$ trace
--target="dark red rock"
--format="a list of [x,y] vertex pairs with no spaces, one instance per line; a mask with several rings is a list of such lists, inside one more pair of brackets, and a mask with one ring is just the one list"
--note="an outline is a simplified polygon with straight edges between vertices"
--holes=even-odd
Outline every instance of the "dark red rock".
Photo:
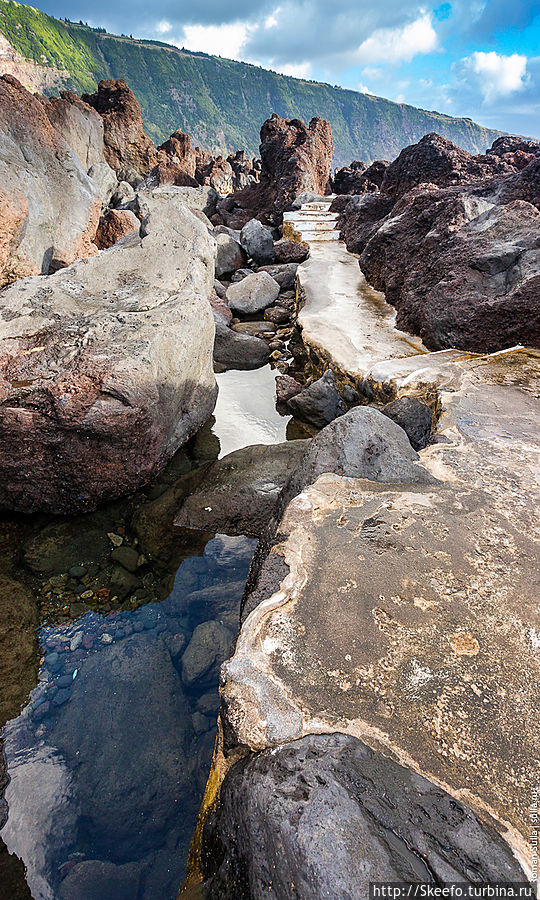
[[147,175],[156,163],[156,152],[153,142],[144,134],[142,119],[141,108],[132,91],[123,79],[112,80],[100,81],[97,92],[93,94],[83,94],[81,99],[99,112],[103,119],[104,127],[105,157],[107,162],[117,173],[132,168],[143,177]]
[[303,386],[293,378],[287,375],[280,375],[276,377],[276,395],[278,403],[285,403],[293,397],[299,394],[303,390]]
[[106,249],[112,246],[123,237],[139,230],[140,223],[136,216],[130,210],[122,210],[110,209],[101,217],[95,239],[96,246],[101,250]]
[[358,194],[371,193],[379,190],[387,167],[389,163],[383,160],[372,163],[369,167],[364,163],[355,161],[348,166],[337,171],[332,183],[334,193],[339,195],[346,194],[354,195]]
[[280,240],[274,244],[275,261],[279,264],[283,264],[293,262],[300,263],[306,260],[309,255],[309,250],[307,246],[298,242],[286,240]]

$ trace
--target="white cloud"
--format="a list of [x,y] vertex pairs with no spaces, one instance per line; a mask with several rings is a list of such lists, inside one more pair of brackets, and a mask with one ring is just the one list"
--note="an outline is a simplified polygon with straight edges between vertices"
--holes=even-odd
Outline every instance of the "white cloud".
[[312,71],[311,64],[308,62],[304,62],[296,64],[290,64],[274,65],[270,60],[269,67],[283,74],[299,78],[310,78]]
[[362,93],[367,94],[371,94],[373,93],[367,86],[362,84],[358,84],[355,89]]
[[266,18],[264,22],[264,27],[267,29],[274,27],[278,24],[278,19],[277,17],[280,11],[279,5],[273,12],[273,13]]
[[155,32],[159,34],[166,34],[172,30],[172,24],[166,20],[162,20],[156,24]]
[[490,103],[499,97],[507,96],[524,88],[527,82],[527,57],[516,53],[509,56],[500,55],[494,51],[487,52],[481,51],[475,51],[471,56],[464,59],[463,63],[466,69],[473,74],[478,82],[485,102]]
[[357,49],[356,54],[357,60],[361,63],[380,63],[410,61],[414,56],[434,51],[438,45],[437,35],[432,25],[431,16],[425,13],[413,22],[399,28],[383,28],[375,30],[371,36],[363,41]]
[[220,25],[184,25],[184,36],[176,43],[181,43],[185,48],[194,51],[201,51],[213,55],[218,55],[228,58],[237,59],[251,29],[247,23],[236,23]]

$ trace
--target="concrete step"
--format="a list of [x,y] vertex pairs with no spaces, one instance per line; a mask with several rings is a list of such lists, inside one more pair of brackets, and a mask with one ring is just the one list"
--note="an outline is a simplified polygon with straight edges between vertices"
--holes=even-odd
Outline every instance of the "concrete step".
[[302,240],[306,242],[333,241],[338,241],[340,238],[340,232],[337,230],[326,230],[322,231],[301,231]]

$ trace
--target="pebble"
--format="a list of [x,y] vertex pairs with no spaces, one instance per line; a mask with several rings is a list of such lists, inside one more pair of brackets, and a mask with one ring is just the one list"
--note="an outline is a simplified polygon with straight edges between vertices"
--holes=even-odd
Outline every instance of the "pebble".
[[112,635],[107,632],[103,634],[101,638],[101,642],[105,644],[110,644],[114,641]]
[[85,590],[84,592],[80,594],[81,599],[85,600],[90,599],[93,597],[94,593],[92,590]]
[[107,535],[111,542],[115,547],[119,547],[122,545],[123,541],[123,537],[113,532],[109,532]]
[[93,634],[85,634],[82,639],[82,646],[86,649],[90,649],[94,646],[95,638]]
[[80,630],[73,635],[71,639],[69,647],[70,647],[70,651],[74,651],[82,644],[83,634]]
[[84,577],[87,573],[87,568],[84,566],[72,566],[68,571],[69,575],[74,578],[80,578]]
[[57,652],[52,652],[47,654],[46,653],[44,660],[45,664],[49,667],[56,665],[58,663],[59,657]]

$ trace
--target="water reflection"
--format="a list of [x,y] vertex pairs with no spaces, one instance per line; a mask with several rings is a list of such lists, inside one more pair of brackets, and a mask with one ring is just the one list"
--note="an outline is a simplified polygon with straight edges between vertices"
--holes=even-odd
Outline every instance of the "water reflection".
[[178,570],[171,593],[163,602],[109,613],[89,612],[74,622],[43,628],[39,637],[43,654],[38,683],[25,710],[4,729],[4,751],[10,780],[5,793],[9,813],[2,835],[9,851],[24,860],[33,900],[142,900],[175,898],[183,877],[185,861],[209,767],[215,733],[218,673],[234,634],[243,587],[256,541],[218,535],[208,542],[202,556],[186,558]]
[[221,456],[251,444],[272,444],[286,441],[287,425],[292,416],[283,416],[276,410],[275,379],[279,373],[268,365],[252,372],[233,370],[216,375],[219,391],[215,412],[216,422],[212,430],[218,435],[221,446]]

